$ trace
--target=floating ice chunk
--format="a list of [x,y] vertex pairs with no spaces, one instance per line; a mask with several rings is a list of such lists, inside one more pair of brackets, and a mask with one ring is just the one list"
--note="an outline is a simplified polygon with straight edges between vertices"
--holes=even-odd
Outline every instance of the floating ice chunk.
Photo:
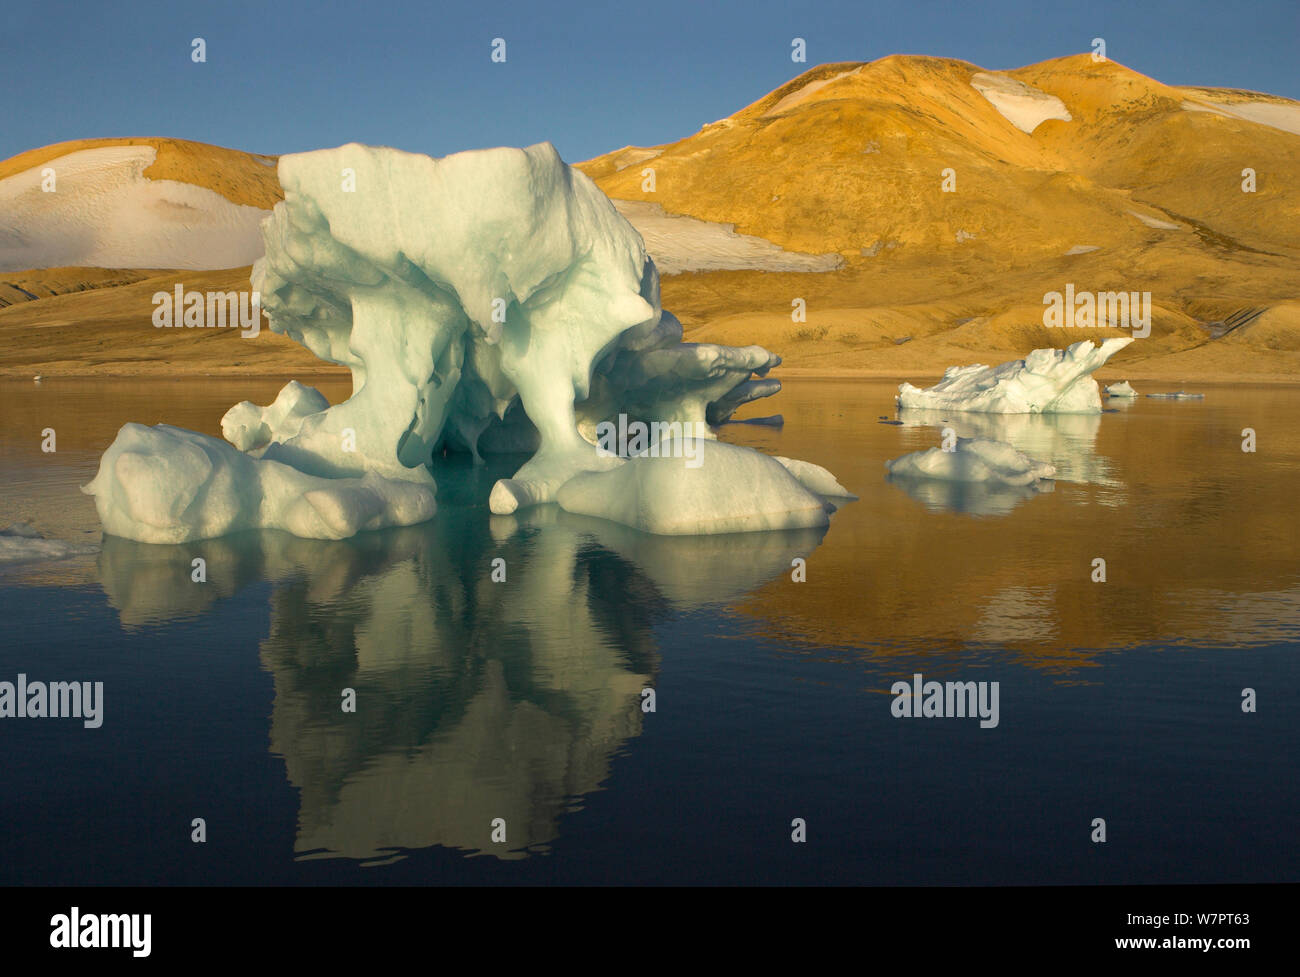
[[911,453],[884,463],[891,476],[967,482],[985,482],[1011,486],[1025,486],[1056,477],[1056,468],[1050,464],[1035,460],[1007,443],[981,438],[958,438],[954,450],[946,451],[938,447]]
[[650,533],[665,535],[690,535],[817,527],[828,524],[827,503],[808,489],[776,459],[753,450],[713,440],[701,440],[691,449],[699,464],[661,451],[657,456],[637,455],[608,472],[577,475],[559,490],[557,501],[567,512],[603,518]]
[[1038,494],[1053,492],[1056,470],[1053,465],[1036,460],[1003,442],[982,438],[958,438],[954,451],[947,452],[936,448],[911,453],[885,463],[889,480],[932,511],[952,511],[981,516],[1005,515],[1022,502]]
[[1151,399],[1176,400],[1197,400],[1204,399],[1204,393],[1190,393],[1182,390],[1175,392],[1150,393],[1145,396]]
[[21,522],[0,530],[0,565],[58,560],[94,552],[97,547],[56,539],[47,539],[31,525]]
[[1107,339],[1099,347],[1087,340],[1076,343],[1064,350],[1050,348],[1035,350],[1024,359],[1008,362],[994,368],[983,365],[949,368],[936,386],[926,389],[918,388],[907,382],[899,386],[898,407],[1000,413],[1101,413],[1101,403],[1098,384],[1090,375],[1113,355],[1133,341],[1132,336]]
[[1105,392],[1107,396],[1118,398],[1136,398],[1138,394],[1128,381],[1123,381],[1118,383],[1105,386]]
[[1103,419],[1101,414],[1006,414],[913,410],[900,411],[901,424],[910,427],[925,426],[939,430],[948,426],[959,438],[977,438],[1005,442],[1032,458],[1051,463],[1056,469],[1055,480],[1122,488],[1124,483],[1116,477],[1115,465],[1111,459],[1097,453],[1097,437]]
[[105,533],[150,543],[174,543],[209,538],[249,529],[281,529],[305,538],[338,539],[366,530],[413,524],[431,518],[436,510],[433,486],[390,479],[371,471],[358,478],[327,478],[311,475],[275,461],[255,458],[216,438],[165,425],[126,424],[101,459],[98,475],[81,491],[93,496]]
[[248,401],[241,402],[230,409],[222,419],[222,432],[225,439],[243,452],[263,448],[273,441],[284,441],[297,435],[306,417],[328,409],[330,403],[314,388],[290,380],[269,407],[262,408]]

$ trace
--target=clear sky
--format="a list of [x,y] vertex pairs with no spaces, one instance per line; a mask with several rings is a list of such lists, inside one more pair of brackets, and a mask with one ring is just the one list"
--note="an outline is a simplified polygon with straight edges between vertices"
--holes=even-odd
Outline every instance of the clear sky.
[[[807,68],[830,61],[865,61],[895,53],[949,56],[998,70],[1089,50],[1093,37],[1105,38],[1108,57],[1165,83],[1248,88],[1300,99],[1300,0],[1077,0],[1067,3],[1025,0],[812,0],[669,0],[416,2],[269,0],[256,2],[4,0],[4,25],[0,37],[0,159],[51,142],[94,136],[172,136],[265,153],[300,151],[358,141],[438,155],[465,149],[551,140],[572,163],[629,144],[650,145],[678,139],[748,104]],[[791,63],[791,40],[806,38],[807,64]],[[506,39],[506,62],[493,64],[490,45],[497,36]],[[206,40],[206,64],[191,61],[191,40]]]

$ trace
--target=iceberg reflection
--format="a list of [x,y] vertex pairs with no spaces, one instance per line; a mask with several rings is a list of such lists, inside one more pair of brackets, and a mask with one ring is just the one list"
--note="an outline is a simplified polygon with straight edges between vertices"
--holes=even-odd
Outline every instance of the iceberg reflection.
[[[260,647],[261,662],[274,679],[269,748],[285,760],[288,779],[301,794],[295,851],[299,858],[345,857],[376,865],[433,845],[510,859],[541,851],[560,834],[560,819],[607,778],[613,758],[642,728],[641,691],[653,685],[659,662],[653,628],[674,612],[734,598],[789,570],[794,556],[807,557],[823,538],[822,529],[712,537],[655,537],[544,506],[509,516],[490,516],[481,506],[424,524],[336,541],[305,540],[272,530],[162,547],[106,536],[99,560],[99,579],[125,627],[141,627],[199,615],[252,583],[272,582],[269,632]],[[206,560],[207,583],[191,582],[193,560]],[[355,690],[356,711],[342,711],[343,690]],[[494,820],[505,820],[506,842],[492,840]]]
[[1053,492],[1053,481],[1044,480],[1032,485],[1014,486],[1000,483],[945,481],[898,475],[887,475],[887,480],[902,489],[911,497],[933,511],[946,511],[979,516],[999,516],[1008,514],[1021,503],[1041,493]]

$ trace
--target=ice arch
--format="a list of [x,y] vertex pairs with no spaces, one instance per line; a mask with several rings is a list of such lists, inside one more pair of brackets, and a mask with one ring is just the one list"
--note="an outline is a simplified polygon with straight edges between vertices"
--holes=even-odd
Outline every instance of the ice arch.
[[[558,499],[559,489],[580,474],[588,474],[583,511],[655,530],[625,506],[600,511],[601,483],[590,476],[632,465],[609,489],[629,492],[645,474],[663,485],[663,467],[598,452],[590,432],[602,421],[621,415],[703,434],[744,402],[775,393],[780,385],[765,374],[781,360],[763,348],[683,343],[680,323],[660,306],[658,273],[639,235],[588,177],[566,165],[548,142],[523,149],[501,148],[455,154],[441,159],[357,144],[280,158],[278,172],[285,196],[262,226],[267,252],[253,267],[252,282],[274,329],[353,373],[353,394],[344,403],[318,410],[309,389],[292,383],[269,409],[237,404],[222,426],[234,445],[171,428],[128,425],[106,453],[91,485],[107,533],[152,542],[175,542],[259,527],[329,538],[430,518],[435,508],[430,460],[443,449],[533,451],[514,477],[496,482],[489,503],[496,514]],[[700,506],[726,505],[725,519],[695,519],[701,527],[770,528],[824,524],[826,505],[807,480],[781,464],[745,466],[746,490],[718,490],[734,474],[722,460],[707,475],[710,490],[698,494]]]

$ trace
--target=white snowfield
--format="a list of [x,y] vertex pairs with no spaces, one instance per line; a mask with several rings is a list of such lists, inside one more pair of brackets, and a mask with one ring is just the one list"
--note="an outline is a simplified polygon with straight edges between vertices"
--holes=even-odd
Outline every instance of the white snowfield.
[[1015,487],[1030,486],[1042,480],[1055,478],[1056,470],[1053,465],[1035,460],[1007,443],[983,438],[957,438],[953,451],[945,451],[941,446],[911,453],[884,463],[891,476],[949,481],[989,483]]
[[1278,100],[1235,101],[1231,102],[1208,100],[1185,100],[1181,106],[1184,110],[1206,112],[1220,116],[1267,126],[1289,133],[1300,135],[1300,103]]
[[1064,103],[1057,97],[1003,74],[980,72],[972,76],[971,85],[1005,118],[1021,131],[1030,134],[1043,122],[1052,119],[1070,122],[1072,118]]
[[[571,481],[594,472],[564,497],[567,506],[656,533],[709,533],[825,525],[826,503],[800,479],[824,488],[837,483],[823,469],[796,471],[751,449],[717,445],[709,433],[694,468],[680,457],[630,458],[600,452],[590,432],[620,416],[697,431],[725,419],[738,404],[775,393],[780,384],[764,376],[780,359],[762,348],[682,343],[681,324],[659,306],[659,275],[640,237],[589,178],[564,164],[549,142],[522,149],[503,148],[455,154],[442,159],[359,145],[281,157],[277,173],[286,196],[262,227],[267,252],[251,275],[272,326],[324,359],[351,368],[354,393],[343,403],[325,408],[310,389],[290,383],[270,408],[239,404],[222,421],[227,442],[170,427],[126,424],[101,460],[99,473],[89,486],[107,533],[147,542],[179,542],[254,528],[277,528],[305,537],[342,538],[360,531],[423,521],[435,514],[432,458],[444,450],[536,449],[514,476],[495,483],[488,504],[497,515],[556,500]],[[355,172],[356,192],[339,192],[339,172]]]
[[[156,149],[146,146],[118,146],[76,151],[0,181],[0,272],[62,266],[68,267],[218,269],[248,265],[263,252],[259,226],[267,211],[234,203],[212,190],[182,182],[150,179],[142,174],[155,160]],[[48,185],[46,170],[53,172],[53,192],[42,190]]]
[[1132,342],[1134,337],[1118,337],[1105,340],[1099,347],[1087,340],[1078,342],[1063,350],[1050,348],[1035,350],[1024,359],[1007,362],[995,368],[982,365],[949,368],[936,386],[926,389],[918,388],[909,383],[900,384],[897,402],[899,407],[928,409],[1001,413],[1101,413],[1101,402],[1098,384],[1090,375],[1117,352]]
[[1105,393],[1108,397],[1119,398],[1136,398],[1138,394],[1128,381],[1123,381],[1118,383],[1105,386]]
[[807,83],[794,91],[786,95],[770,108],[764,112],[764,117],[771,117],[789,110],[806,101],[817,92],[842,78],[860,74],[863,66],[836,73],[831,77]]
[[782,272],[823,272],[835,270],[843,264],[843,258],[837,254],[814,255],[787,251],[764,238],[736,233],[733,226],[665,212],[660,204],[634,201],[614,200],[615,207],[637,230],[661,274],[675,274],[686,271],[751,270]]

